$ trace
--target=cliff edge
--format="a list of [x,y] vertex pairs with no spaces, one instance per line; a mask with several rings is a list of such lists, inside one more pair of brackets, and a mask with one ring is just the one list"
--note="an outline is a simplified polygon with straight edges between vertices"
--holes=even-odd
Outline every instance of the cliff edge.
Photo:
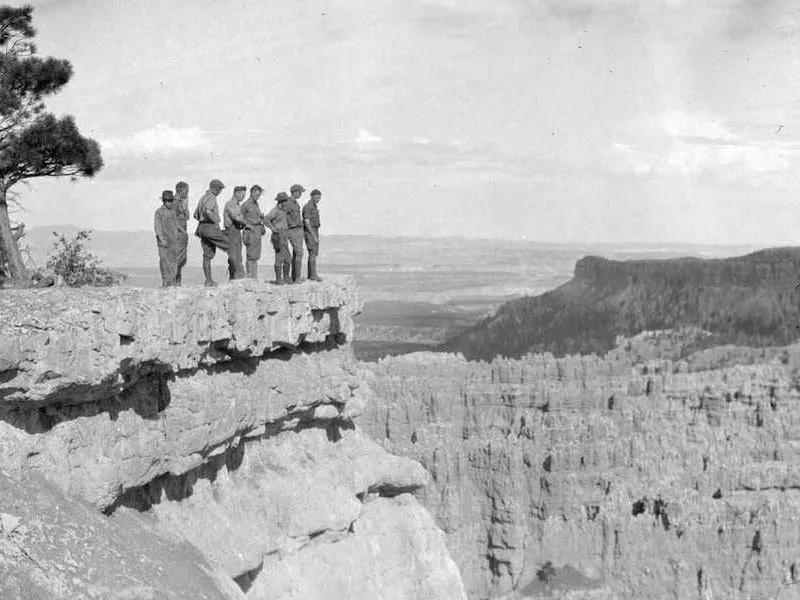
[[418,463],[391,455],[361,434],[352,421],[369,400],[348,347],[360,301],[351,280],[281,287],[244,281],[214,289],[31,290],[3,292],[0,300],[0,597],[71,598],[464,598],[459,574],[432,519],[410,493],[428,484],[428,475]]
[[676,259],[619,261],[592,256],[577,260],[573,279],[557,288],[539,296],[522,298],[506,303],[493,315],[445,342],[442,350],[463,353],[466,358],[490,360],[496,356],[518,358],[528,353],[548,352],[558,356],[582,353],[605,353],[614,347],[617,335],[632,336],[643,331],[698,327],[712,334],[703,340],[704,348],[723,344],[758,345],[785,345],[798,340],[798,304],[800,297],[795,289],[800,271],[800,248],[777,248],[755,252],[745,256],[722,259],[680,258]]

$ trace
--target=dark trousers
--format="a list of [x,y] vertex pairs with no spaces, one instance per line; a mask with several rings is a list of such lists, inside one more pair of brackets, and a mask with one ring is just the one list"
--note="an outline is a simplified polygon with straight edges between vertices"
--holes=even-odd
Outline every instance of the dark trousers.
[[242,259],[242,231],[234,227],[224,230],[229,244],[228,253],[228,265],[229,279],[233,280],[243,278],[245,274]]

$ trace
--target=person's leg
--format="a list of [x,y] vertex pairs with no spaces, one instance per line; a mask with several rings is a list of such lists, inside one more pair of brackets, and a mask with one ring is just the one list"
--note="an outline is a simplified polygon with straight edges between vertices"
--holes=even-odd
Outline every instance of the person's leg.
[[289,237],[292,247],[291,277],[294,283],[298,283],[302,281],[303,246],[303,231],[301,227],[289,229]]
[[284,260],[283,249],[281,239],[281,235],[278,233],[272,233],[271,237],[271,241],[275,255],[274,265],[275,279],[274,283],[277,285],[282,285],[285,283],[283,273],[283,266]]
[[245,274],[243,263],[243,255],[242,232],[238,229],[234,231],[233,240],[231,244],[231,253],[234,254],[234,279],[239,279],[244,278]]
[[181,286],[182,282],[182,268],[187,264],[188,244],[188,234],[183,234],[178,241],[176,256],[176,272],[174,281],[176,286]]
[[174,276],[172,269],[171,260],[169,254],[169,248],[160,246],[158,247],[159,259],[159,265],[162,282],[162,287],[167,287],[173,284]]
[[289,241],[288,232],[281,232],[281,259],[284,283],[289,284],[293,283],[291,276],[292,258],[289,246]]
[[318,230],[312,230],[310,231],[305,231],[305,240],[308,251],[308,279],[315,281],[321,281],[318,275],[317,270],[318,242]]
[[204,285],[207,287],[215,287],[217,283],[213,281],[211,271],[211,262],[216,253],[216,246],[214,240],[201,234],[200,238],[203,256],[202,262],[204,277]]

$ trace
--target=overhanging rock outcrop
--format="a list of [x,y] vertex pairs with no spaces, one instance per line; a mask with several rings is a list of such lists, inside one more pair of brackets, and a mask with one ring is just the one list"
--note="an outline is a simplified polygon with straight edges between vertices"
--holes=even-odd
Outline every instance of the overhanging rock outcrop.
[[[280,287],[248,281],[211,289],[28,290],[0,294],[0,470],[16,482],[32,476],[46,479],[55,492],[77,500],[95,520],[98,509],[106,513],[110,527],[124,519],[146,519],[165,538],[192,545],[206,564],[197,567],[219,585],[219,598],[327,598],[331,589],[347,590],[348,597],[463,598],[458,570],[447,553],[442,533],[409,493],[427,484],[428,475],[418,463],[388,454],[354,427],[352,419],[369,399],[348,347],[360,301],[351,279]],[[93,593],[91,573],[74,576],[70,597],[123,597]],[[16,535],[14,544],[34,559],[46,544],[35,536]],[[61,597],[53,578],[39,577],[35,590],[43,597]],[[13,567],[13,554],[0,545],[0,569]],[[170,598],[194,597],[185,589],[153,590]],[[143,574],[140,589],[154,584]],[[4,511],[16,519],[13,507]]]

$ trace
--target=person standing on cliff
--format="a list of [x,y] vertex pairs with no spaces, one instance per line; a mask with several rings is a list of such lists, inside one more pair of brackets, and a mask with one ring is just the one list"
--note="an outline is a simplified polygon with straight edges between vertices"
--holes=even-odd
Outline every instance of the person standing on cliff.
[[178,224],[178,238],[176,250],[176,263],[175,286],[181,286],[182,282],[182,270],[187,261],[188,241],[187,225],[190,217],[188,204],[189,184],[183,181],[179,181],[175,187],[175,194],[174,209],[176,213]]
[[246,276],[253,279],[257,279],[258,263],[260,259],[262,250],[262,237],[266,231],[263,221],[264,216],[260,209],[258,202],[263,190],[260,185],[253,185],[250,189],[250,194],[248,198],[242,205],[241,210],[244,221],[251,229],[243,231],[243,241],[246,251]]
[[274,284],[279,285],[291,283],[290,276],[291,260],[288,245],[288,216],[283,207],[290,197],[285,192],[281,192],[276,195],[276,205],[264,218],[264,223],[268,229],[272,232],[271,239],[272,245],[275,252],[275,258],[274,269],[276,277]]
[[161,195],[162,205],[155,211],[154,220],[154,227],[159,256],[159,264],[162,280],[162,287],[169,287],[175,285],[175,280],[177,268],[177,252],[179,241],[179,219],[174,206],[174,196],[172,190],[164,190]]
[[302,213],[304,228],[304,235],[306,246],[308,250],[308,279],[314,281],[322,281],[317,272],[317,259],[319,248],[319,237],[320,219],[318,205],[321,198],[321,191],[315,188],[311,193],[311,199],[303,206]]
[[305,189],[301,184],[293,184],[290,189],[291,196],[283,205],[283,210],[286,212],[288,220],[288,238],[292,247],[291,280],[294,283],[300,283],[302,279],[303,245],[304,241],[303,228],[303,222],[299,200]]
[[229,248],[229,241],[219,226],[220,221],[217,197],[224,187],[220,180],[214,179],[209,183],[209,188],[198,201],[193,217],[199,221],[195,235],[200,238],[203,254],[203,269],[206,287],[216,287],[211,275],[211,261],[215,256],[217,248],[227,252]]
[[232,197],[225,205],[223,213],[223,218],[224,230],[229,242],[228,259],[228,264],[229,280],[241,279],[245,276],[244,269],[242,262],[242,247],[243,243],[242,234],[242,230],[249,227],[246,223],[242,214],[241,206],[247,187],[241,186],[235,186]]

